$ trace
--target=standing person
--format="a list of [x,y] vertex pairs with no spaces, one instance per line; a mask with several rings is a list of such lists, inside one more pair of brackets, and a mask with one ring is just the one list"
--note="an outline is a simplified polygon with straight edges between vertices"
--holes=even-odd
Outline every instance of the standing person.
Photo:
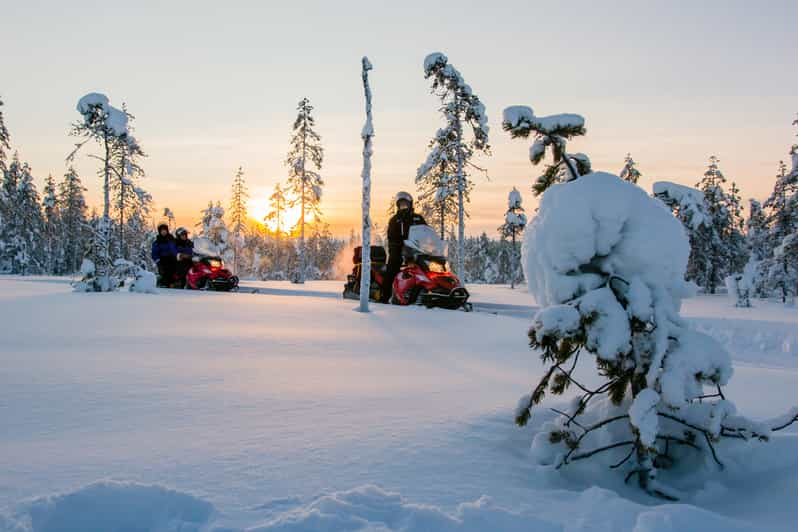
[[164,287],[170,287],[174,280],[176,264],[177,249],[174,237],[170,234],[167,223],[158,225],[158,234],[152,245],[151,256],[158,267],[159,277],[159,286]]
[[382,292],[381,302],[388,303],[392,294],[392,287],[394,279],[400,270],[403,262],[403,257],[402,253],[405,241],[408,237],[411,225],[426,225],[424,218],[413,211],[413,198],[409,193],[402,191],[397,193],[396,198],[397,211],[389,220],[387,233],[389,254]]
[[189,231],[183,227],[179,227],[175,232],[176,240],[176,281],[179,287],[184,287],[186,282],[186,276],[193,263],[192,259],[193,255],[193,243],[188,237]]

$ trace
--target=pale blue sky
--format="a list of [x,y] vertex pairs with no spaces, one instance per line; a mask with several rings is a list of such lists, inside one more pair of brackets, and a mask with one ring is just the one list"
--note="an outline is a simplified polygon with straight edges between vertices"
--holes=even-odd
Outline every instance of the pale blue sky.
[[[573,143],[572,149],[589,153],[596,169],[618,171],[628,150],[639,163],[645,188],[659,178],[694,184],[711,153],[719,156],[726,176],[738,181],[745,196],[763,197],[769,191],[777,163],[796,139],[791,123],[798,108],[795,28],[798,23],[798,2],[674,2],[288,2],[49,2],[0,0],[2,71],[0,93],[13,144],[32,165],[40,183],[49,171],[60,177],[73,140],[66,135],[79,97],[89,91],[105,92],[115,105],[125,101],[136,118],[137,134],[146,152],[147,187],[159,206],[170,205],[183,223],[191,222],[210,198],[226,201],[234,169],[243,164],[254,200],[262,202],[276,181],[285,178],[283,162],[296,101],[307,95],[317,109],[318,128],[326,147],[324,208],[337,234],[357,225],[363,104],[359,73],[360,57],[366,53],[373,62],[375,141],[374,178],[375,209],[381,216],[390,195],[400,188],[414,192],[413,175],[425,155],[426,143],[439,125],[435,102],[422,73],[422,58],[431,51],[444,51],[486,105],[492,129],[493,156],[478,161],[490,170],[491,182],[477,175],[469,231],[494,231],[501,221],[507,192],[513,185],[522,190],[529,209],[534,205],[528,186],[538,171],[527,162],[528,142],[510,139],[500,128],[501,109],[510,104],[528,104],[540,114],[578,112],[587,118],[588,137]],[[96,203],[99,185],[91,161],[84,157],[78,166]]]

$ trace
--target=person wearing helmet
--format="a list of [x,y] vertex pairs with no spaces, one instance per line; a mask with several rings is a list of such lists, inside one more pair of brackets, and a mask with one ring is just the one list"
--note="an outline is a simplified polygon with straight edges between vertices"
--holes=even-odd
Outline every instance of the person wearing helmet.
[[176,240],[176,282],[179,287],[185,287],[186,276],[193,263],[192,261],[193,251],[193,243],[188,237],[188,230],[183,227],[179,227],[175,232]]
[[175,273],[177,249],[175,240],[170,232],[167,224],[160,224],[158,227],[158,233],[152,244],[151,253],[152,260],[157,264],[159,275],[159,286],[168,287],[173,283]]
[[389,220],[387,232],[388,246],[388,259],[382,294],[381,302],[386,303],[390,301],[394,279],[402,267],[403,258],[402,253],[404,242],[408,237],[410,227],[414,225],[426,225],[424,218],[413,210],[413,197],[408,193],[403,191],[398,193],[395,198],[397,211]]

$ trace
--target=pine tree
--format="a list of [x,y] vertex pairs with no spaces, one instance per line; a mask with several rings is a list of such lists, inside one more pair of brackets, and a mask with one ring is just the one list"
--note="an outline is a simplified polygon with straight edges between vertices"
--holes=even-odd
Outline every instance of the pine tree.
[[201,228],[199,236],[205,239],[213,246],[214,250],[208,250],[214,252],[228,262],[231,257],[232,253],[229,242],[229,233],[224,220],[225,211],[218,200],[215,206],[213,202],[209,202],[208,207],[202,211],[202,216],[201,220],[197,225]]
[[707,169],[696,187],[703,192],[708,215],[708,219],[696,244],[705,250],[706,258],[703,265],[704,271],[698,273],[696,281],[713,295],[718,287],[728,275],[741,271],[747,260],[746,246],[742,233],[743,221],[739,197],[739,191],[732,182],[731,193],[726,193],[722,187],[727,180],[719,168],[719,159],[714,155],[710,157]]
[[[497,229],[503,238],[509,237],[511,240],[512,252],[513,258],[520,257],[516,250],[517,248],[516,243],[517,237],[523,230],[527,223],[527,219],[522,206],[522,197],[519,191],[514,186],[508,197],[508,209],[505,214],[505,223]],[[514,288],[516,282],[517,276],[516,272],[520,270],[520,264],[514,260],[510,277],[511,288]]]
[[637,184],[639,180],[642,175],[636,166],[636,162],[632,158],[630,153],[627,153],[624,161],[624,165],[619,175],[620,178],[632,183]]
[[231,194],[230,213],[232,240],[233,264],[234,272],[238,273],[239,269],[239,257],[242,246],[243,234],[245,227],[247,208],[248,190],[244,178],[243,168],[240,166],[236,173],[233,181]]
[[28,164],[20,162],[18,154],[14,153],[10,164],[4,173],[0,191],[0,218],[4,222],[0,226],[0,268],[10,273],[26,275],[40,271],[41,267],[40,239],[42,227],[41,214],[38,197]]
[[796,262],[790,262],[791,254],[784,252],[777,254],[776,250],[782,246],[798,232],[798,171],[787,172],[787,168],[784,162],[780,160],[779,169],[773,191],[763,205],[768,211],[768,224],[770,228],[769,245],[773,253],[764,263],[769,286],[778,292],[783,303],[787,303],[788,299],[794,297],[798,294],[798,286],[796,286],[798,275]]
[[323,181],[319,173],[321,169],[323,160],[323,151],[320,135],[314,130],[315,119],[312,115],[313,108],[307,98],[303,98],[297,106],[298,114],[293,126],[289,150],[285,163],[289,169],[288,185],[294,196],[289,203],[291,207],[301,205],[299,224],[300,228],[299,254],[299,263],[298,274],[293,280],[299,283],[304,282],[305,260],[305,232],[306,216],[308,212],[313,214],[315,220],[321,216],[319,206],[322,191]]
[[[127,107],[123,104],[122,111],[128,119],[127,133],[113,141],[111,154],[112,162],[111,192],[112,196],[112,215],[117,227],[117,245],[114,251],[119,258],[127,259],[131,258],[131,249],[137,249],[140,245],[142,236],[139,226],[148,217],[152,200],[151,196],[137,184],[140,179],[144,177],[145,173],[141,165],[141,159],[146,156],[140,146],[137,140],[132,134],[132,123],[135,117],[127,112]],[[130,224],[127,219],[134,219]]]
[[[440,237],[444,240],[446,227],[458,224],[458,200],[456,170],[456,160],[452,132],[440,128],[429,144],[430,152],[426,161],[418,168],[415,180],[418,191],[416,206],[425,218],[430,222],[438,226]],[[464,204],[470,203],[470,194],[474,185],[473,180],[465,179]],[[464,216],[469,218],[468,210],[464,210]],[[391,208],[396,208],[393,202]],[[465,150],[471,149],[466,145]]]
[[10,135],[5,124],[2,108],[4,104],[0,97],[0,178],[4,172],[8,170],[6,163],[7,157],[6,150],[10,150]]
[[63,264],[63,251],[59,237],[60,229],[60,218],[58,210],[56,185],[52,174],[49,174],[43,191],[42,208],[43,213],[44,257],[45,261],[44,270],[47,274],[51,275],[56,274],[60,264]]
[[512,106],[504,109],[502,128],[509,132],[512,138],[527,138],[532,134],[535,140],[530,148],[530,160],[534,166],[543,161],[547,152],[551,153],[552,163],[547,166],[543,174],[537,178],[532,190],[539,196],[554,183],[573,180],[592,171],[590,160],[584,153],[568,154],[566,150],[567,141],[574,137],[586,135],[584,117],[574,114],[560,114],[543,117],[536,116],[532,108],[527,106]]
[[87,232],[89,224],[87,217],[87,208],[84,194],[85,190],[74,168],[70,167],[59,185],[57,203],[61,221],[61,230],[58,237],[63,251],[63,265],[58,273],[74,273],[80,269],[82,258],[86,249],[88,236]]
[[167,224],[171,229],[174,225],[175,217],[173,212],[169,207],[165,207],[163,211],[163,215],[162,216],[167,219]]
[[[453,160],[454,174],[453,184],[457,193],[458,245],[456,269],[458,274],[464,273],[465,205],[468,191],[472,186],[465,167],[478,168],[470,161],[476,153],[490,154],[488,121],[484,105],[443,53],[431,53],[424,60],[424,79],[432,79],[431,91],[437,95],[441,103],[439,110],[443,116],[446,124],[438,133],[431,144],[431,151],[426,162],[417,172],[417,180],[428,174],[445,159]],[[437,190],[448,194],[452,187],[448,185],[444,188],[437,186]],[[467,127],[471,132],[471,139],[467,141],[464,134]],[[445,198],[437,197],[437,201],[445,201]]]
[[71,163],[78,152],[89,141],[97,142],[102,154],[96,157],[103,163],[98,173],[102,179],[103,187],[103,210],[102,217],[92,225],[92,230],[100,233],[92,236],[89,257],[94,266],[90,282],[83,282],[76,288],[97,291],[107,291],[114,290],[118,284],[117,280],[111,278],[112,261],[110,248],[112,224],[111,217],[111,194],[114,176],[121,180],[122,176],[115,167],[122,155],[135,144],[134,139],[128,139],[128,123],[130,116],[126,111],[110,106],[107,96],[96,93],[90,93],[78,100],[77,109],[84,120],[73,123],[70,134],[83,139],[78,143],[67,159]]
[[24,275],[43,272],[43,249],[41,244],[43,239],[43,223],[39,196],[32,178],[30,166],[26,162],[20,166],[15,154],[15,161],[12,165],[18,167],[19,175],[16,193],[13,200],[16,206],[15,211],[17,218],[13,224],[14,233],[10,241],[11,245],[7,256],[10,260],[11,272]]

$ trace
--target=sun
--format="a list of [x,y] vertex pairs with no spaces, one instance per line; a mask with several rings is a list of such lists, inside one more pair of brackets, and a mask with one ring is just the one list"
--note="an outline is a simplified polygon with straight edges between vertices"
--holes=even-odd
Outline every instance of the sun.
[[[265,226],[272,232],[280,232],[287,235],[298,223],[301,215],[301,206],[287,207],[282,213],[279,229],[276,220],[264,220],[271,211],[268,200],[264,199],[249,202],[248,209],[248,214],[250,218]],[[305,222],[310,223],[313,219],[313,213],[306,212]]]

